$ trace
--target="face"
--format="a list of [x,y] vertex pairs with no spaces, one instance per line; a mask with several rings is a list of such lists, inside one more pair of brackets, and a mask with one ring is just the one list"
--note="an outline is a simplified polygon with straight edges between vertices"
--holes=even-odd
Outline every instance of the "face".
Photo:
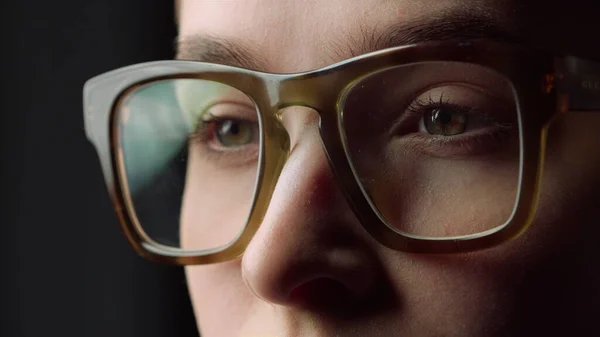
[[[261,227],[240,259],[219,264],[186,267],[190,292],[201,336],[487,336],[576,335],[592,331],[600,298],[600,269],[594,262],[599,253],[593,240],[600,235],[597,192],[600,185],[600,113],[567,114],[556,119],[550,129],[540,202],[532,228],[516,240],[492,249],[465,254],[439,255],[410,254],[387,249],[368,234],[355,217],[333,175],[319,138],[318,119],[308,108],[294,107],[298,113],[284,115],[283,122],[290,136],[292,152],[282,172]],[[364,43],[368,34],[381,34],[385,27],[401,24],[424,30],[433,17],[478,17],[480,26],[490,22],[518,35],[533,46],[555,52],[572,52],[591,57],[600,56],[600,48],[586,41],[581,29],[600,30],[587,16],[592,10],[565,2],[482,0],[409,1],[405,0],[316,0],[309,2],[281,0],[248,0],[244,1],[183,1],[179,13],[180,40],[187,41],[207,37],[243,43],[246,55],[255,61],[253,67],[266,72],[287,73],[310,71],[370,50]],[[496,222],[507,211],[493,207],[515,193],[506,183],[515,177],[509,158],[514,148],[509,140],[487,160],[450,165],[440,160],[416,156],[397,164],[382,149],[359,169],[366,175],[387,165],[402,165],[414,184],[397,195],[383,195],[382,209],[386,200],[404,200],[398,213],[391,204],[387,213],[399,224],[429,217],[432,222],[448,221],[469,223],[469,219],[478,217],[480,223]],[[254,186],[247,183],[257,172],[242,165],[255,156],[257,149],[249,147],[226,185],[213,186],[228,198],[216,199],[195,192],[194,186],[210,187],[219,180],[218,173],[209,177],[189,173],[209,169],[224,174],[190,152],[182,215],[183,245],[211,248],[194,235],[192,223],[231,223],[245,220]],[[483,105],[506,96],[506,88],[483,70],[471,69],[471,78],[482,78],[489,90],[482,92],[458,85],[430,90],[425,99],[441,100],[442,92]],[[253,127],[239,124],[236,135],[251,145],[256,136]],[[356,149],[379,148],[374,137],[355,137]],[[223,225],[209,241],[224,244],[231,235]],[[463,204],[447,201],[467,193],[476,196],[477,203]],[[219,88],[233,101],[244,103],[244,95],[233,90]],[[212,138],[212,147],[223,146],[222,142],[241,140]],[[195,59],[182,43],[180,58]],[[482,182],[478,177],[492,169],[495,177]],[[395,177],[389,177],[372,191],[394,181]],[[208,220],[206,209],[216,210]],[[180,96],[191,88],[178,88]],[[347,128],[369,129],[361,124]],[[371,98],[379,93],[364,93]],[[226,104],[215,109],[232,108]],[[426,235],[439,234],[431,229]]]

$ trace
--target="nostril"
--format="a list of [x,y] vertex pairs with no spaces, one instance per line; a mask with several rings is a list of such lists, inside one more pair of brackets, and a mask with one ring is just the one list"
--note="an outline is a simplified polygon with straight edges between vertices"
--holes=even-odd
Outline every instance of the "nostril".
[[353,301],[354,297],[346,286],[340,282],[330,278],[322,277],[305,282],[295,288],[290,292],[289,297],[290,302],[300,307],[313,310],[318,308],[323,309],[340,306]]

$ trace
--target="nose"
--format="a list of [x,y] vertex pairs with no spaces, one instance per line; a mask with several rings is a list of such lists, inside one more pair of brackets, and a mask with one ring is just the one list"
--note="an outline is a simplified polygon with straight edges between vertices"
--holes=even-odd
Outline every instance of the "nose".
[[343,300],[357,301],[368,298],[374,291],[382,274],[373,242],[355,218],[336,182],[319,139],[316,113],[310,115],[305,108],[298,108],[285,113],[284,123],[290,135],[292,151],[278,181],[270,204],[260,228],[248,246],[242,259],[242,272],[247,285],[256,296],[269,303],[293,307],[320,306]]

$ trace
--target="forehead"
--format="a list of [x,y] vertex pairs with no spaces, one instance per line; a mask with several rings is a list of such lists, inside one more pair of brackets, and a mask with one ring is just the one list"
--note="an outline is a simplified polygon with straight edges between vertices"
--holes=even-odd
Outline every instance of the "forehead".
[[[548,2],[539,0],[420,0],[363,0],[359,1],[337,0],[315,0],[307,1],[285,0],[243,0],[195,1],[183,0],[180,10],[179,23],[180,58],[197,59],[198,48],[185,48],[194,45],[188,42],[209,37],[237,47],[239,53],[256,62],[247,67],[275,72],[298,72],[318,68],[380,47],[374,42],[386,39],[394,27],[400,26],[413,35],[404,40],[415,42],[424,35],[419,33],[428,30],[431,23],[447,22],[446,27],[454,28],[467,21],[472,24],[462,27],[471,34],[502,32],[545,49],[559,51],[581,50],[581,28],[576,27],[586,20],[582,18],[587,0],[572,0],[569,6],[562,6],[563,1]],[[576,18],[567,22],[568,18]],[[450,32],[449,37],[456,32]]]

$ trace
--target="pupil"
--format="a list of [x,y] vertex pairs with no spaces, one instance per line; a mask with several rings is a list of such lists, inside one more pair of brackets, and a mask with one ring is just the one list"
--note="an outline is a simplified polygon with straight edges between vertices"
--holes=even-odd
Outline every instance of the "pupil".
[[437,119],[440,123],[444,125],[449,124],[452,120],[452,114],[443,110],[439,109],[436,109],[434,113],[434,119]]
[[221,132],[224,134],[230,133],[234,135],[234,136],[238,134],[239,134],[240,130],[239,124],[232,121],[226,121],[223,126]]

